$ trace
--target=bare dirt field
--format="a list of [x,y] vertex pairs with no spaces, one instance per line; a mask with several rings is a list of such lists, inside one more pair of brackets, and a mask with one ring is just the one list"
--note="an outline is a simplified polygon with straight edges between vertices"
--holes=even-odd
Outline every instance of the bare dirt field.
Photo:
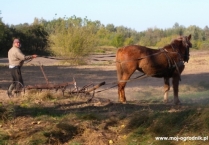
[[[23,66],[22,73],[25,85],[33,85],[42,83],[46,83],[43,75],[41,71],[39,61],[43,66],[44,70],[48,78],[49,82],[55,83],[66,82],[72,81],[74,76],[78,87],[83,87],[83,86],[91,83],[95,85],[104,81],[108,84],[103,86],[98,90],[106,89],[112,86],[112,82],[113,83],[117,81],[116,70],[114,60],[115,58],[113,53],[108,55],[93,55],[89,57],[88,61],[88,65],[76,66],[67,65],[63,60],[52,58],[48,58],[40,57],[35,59]],[[195,88],[199,84],[203,82],[209,82],[209,51],[194,51],[190,53],[190,58],[189,63],[185,63],[186,67],[182,74],[182,80],[180,83],[180,87],[186,85],[194,86]],[[155,78],[145,78],[145,79],[128,82],[126,89],[127,100],[135,100],[140,99],[140,95],[136,92],[139,92],[147,87],[152,88],[157,91],[161,91],[163,96],[163,79]],[[11,81],[10,73],[7,65],[8,61],[7,58],[0,58],[0,95],[0,99],[8,99],[6,94],[6,90]],[[117,101],[117,87],[98,93],[96,93],[96,97],[108,98],[112,101]],[[141,74],[139,72],[135,72],[132,78],[133,78]],[[172,88],[170,92],[170,96],[172,96]],[[174,98],[170,97],[171,101]]]

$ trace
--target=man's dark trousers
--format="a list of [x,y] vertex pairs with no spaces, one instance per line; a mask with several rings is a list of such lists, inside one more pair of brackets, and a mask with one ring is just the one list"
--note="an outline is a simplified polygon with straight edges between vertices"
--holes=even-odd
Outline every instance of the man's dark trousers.
[[11,84],[8,90],[9,92],[7,93],[11,93],[14,88],[16,88],[16,91],[22,91],[20,90],[24,85],[21,72],[21,68],[18,66],[17,66],[13,68],[10,68],[11,73],[13,81],[12,86]]

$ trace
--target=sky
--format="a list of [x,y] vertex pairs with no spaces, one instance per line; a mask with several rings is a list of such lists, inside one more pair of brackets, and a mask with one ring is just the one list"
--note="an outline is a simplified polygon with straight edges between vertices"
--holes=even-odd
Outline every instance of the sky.
[[175,23],[187,27],[194,25],[204,29],[205,26],[209,26],[209,0],[21,0],[17,1],[13,0],[0,0],[0,9],[2,20],[5,24],[14,25],[26,23],[30,24],[33,23],[35,17],[40,19],[42,18],[48,21],[61,17],[61,18],[74,16],[82,18],[86,18],[92,21],[99,21],[106,26],[108,24],[112,24],[115,26],[123,26],[138,31],[144,31],[150,28],[158,28],[163,29],[172,28]]

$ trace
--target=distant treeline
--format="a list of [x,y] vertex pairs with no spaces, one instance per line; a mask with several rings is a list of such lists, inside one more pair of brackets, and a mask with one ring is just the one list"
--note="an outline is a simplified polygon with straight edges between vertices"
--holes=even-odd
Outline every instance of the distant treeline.
[[149,28],[146,30],[141,32],[137,32],[136,30],[122,26],[115,26],[112,24],[103,25],[100,21],[93,21],[83,18],[74,16],[67,18],[59,18],[48,21],[47,20],[35,18],[33,23],[31,24],[26,23],[17,25],[8,25],[2,22],[0,17],[0,56],[6,57],[8,51],[12,46],[12,42],[14,38],[20,38],[22,45],[22,51],[26,54],[30,54],[35,53],[41,55],[53,55],[71,57],[75,57],[79,58],[87,55],[94,51],[95,48],[99,48],[101,46],[113,46],[117,48],[123,46],[133,44],[138,44],[146,46],[161,47],[171,42],[171,40],[179,35],[185,35],[192,34],[192,39],[193,49],[209,49],[209,29],[206,25],[204,29],[197,26],[192,25],[187,28],[177,23],[176,22],[172,28],[165,29],[153,28]]

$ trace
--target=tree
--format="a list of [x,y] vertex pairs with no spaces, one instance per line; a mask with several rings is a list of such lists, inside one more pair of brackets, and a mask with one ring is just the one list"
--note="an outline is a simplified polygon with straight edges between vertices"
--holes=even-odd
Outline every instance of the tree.
[[[47,50],[48,44],[48,34],[44,28],[43,25],[38,24],[30,25],[27,23],[25,23],[23,24],[7,26],[7,30],[5,33],[5,37],[7,40],[8,41],[9,39],[9,47],[11,47],[12,41],[15,38],[19,38],[21,41],[21,49],[25,54],[29,54],[34,53],[41,55],[48,55],[49,53],[48,48]],[[6,43],[5,41],[4,43]]]
[[204,31],[204,39],[205,41],[209,41],[209,27],[207,26],[205,26]]
[[50,42],[50,48],[53,53],[57,56],[73,57],[74,58],[80,59],[84,56],[88,55],[96,45],[95,29],[93,28],[96,28],[89,24],[88,19],[84,19],[73,17],[70,18],[66,20],[62,19],[56,23],[55,22],[54,32],[50,34],[49,38]]
[[112,45],[110,43],[110,39],[109,39],[111,35],[111,33],[103,26],[102,25],[98,31],[97,30],[96,38],[98,42],[99,47],[100,46],[105,45]]
[[179,24],[176,22],[173,27],[174,29],[179,28]]
[[116,47],[120,47],[123,46],[124,42],[124,37],[120,34],[116,34],[113,39],[111,44]]
[[116,32],[116,29],[114,25],[112,24],[108,24],[107,23],[106,28],[109,32]]
[[198,27],[194,25],[192,25],[188,27],[185,31],[185,35],[187,35],[192,34],[193,40],[202,40],[203,39],[202,32],[201,28]]
[[0,39],[2,39],[4,34],[4,27],[5,27],[3,22],[0,21]]
[[[156,46],[161,47],[169,43],[175,37],[175,38],[180,35],[187,35],[192,34],[192,40],[193,48],[198,49],[207,49],[209,42],[209,30],[208,26],[202,29],[194,25],[187,27],[180,25],[176,22],[172,28],[165,29],[165,30],[157,28],[148,28],[147,30],[140,32],[134,30],[123,26],[115,26],[112,24],[103,25],[99,20],[92,21],[85,17],[84,19],[74,16],[70,17],[64,16],[63,18],[59,18],[48,21],[43,19],[34,18],[34,22],[31,24],[26,23],[17,25],[5,25],[2,21],[2,17],[0,17],[0,47],[1,45],[0,54],[2,56],[7,56],[8,49],[12,46],[12,40],[15,38],[20,38],[22,42],[22,50],[26,53],[36,53],[46,55],[53,54],[58,56],[75,57],[79,59],[91,53],[96,46],[109,46],[120,47],[126,45],[134,44],[138,44],[146,46]],[[0,13],[1,16],[1,10]]]
[[1,27],[1,31],[0,35],[1,33],[0,44],[1,47],[0,52],[0,56],[7,57],[8,51],[10,49],[12,45],[13,37],[14,32],[15,34],[15,30],[10,28],[7,24],[6,26],[3,22],[0,22]]
[[178,35],[174,35],[170,36],[161,38],[162,39],[158,42],[157,42],[156,46],[159,48],[161,48],[166,45],[171,43],[172,40],[178,37]]
[[183,34],[185,27],[181,25],[180,25],[176,22],[173,27],[173,33],[171,34],[183,35]]
[[163,36],[163,31],[159,29],[156,28],[152,29],[154,28],[150,28],[146,31],[144,31],[143,36],[142,35],[139,41],[139,44],[147,46],[155,46],[158,41],[160,41],[160,40],[164,35]]
[[[4,23],[2,21],[2,17],[0,17],[0,41],[2,39],[4,30]],[[1,16],[1,12],[0,10],[0,14]]]
[[129,45],[134,44],[134,41],[132,37],[128,38],[126,38],[124,42],[125,47],[126,46]]
[[[2,17],[0,17],[0,21],[2,21]],[[1,12],[0,10],[0,14],[1,16]]]

